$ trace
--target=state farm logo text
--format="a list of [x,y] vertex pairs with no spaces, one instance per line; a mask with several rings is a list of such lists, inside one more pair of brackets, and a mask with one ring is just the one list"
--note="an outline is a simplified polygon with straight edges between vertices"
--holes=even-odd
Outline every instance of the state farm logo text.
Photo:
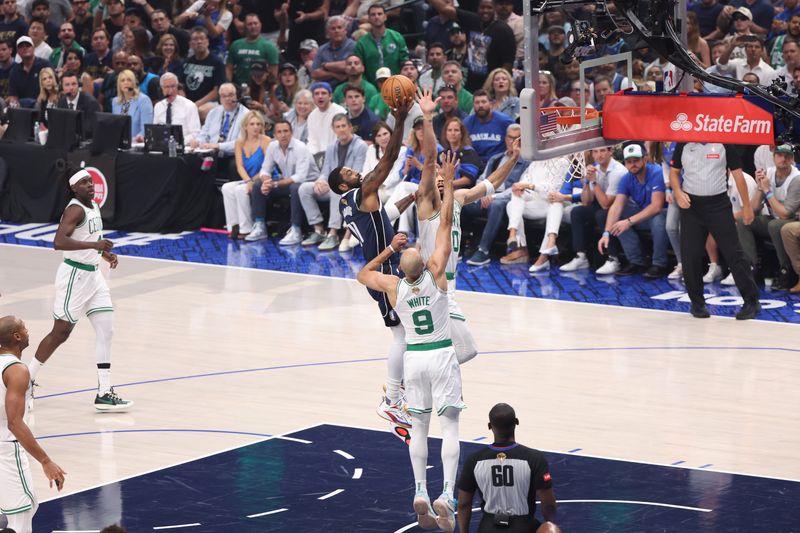
[[773,125],[771,120],[749,119],[742,115],[737,115],[731,118],[723,115],[717,117],[702,113],[698,113],[691,122],[687,113],[678,113],[675,119],[670,124],[670,128],[674,131],[683,131],[687,132],[691,131],[712,133],[716,132],[729,133],[754,134],[771,134]]

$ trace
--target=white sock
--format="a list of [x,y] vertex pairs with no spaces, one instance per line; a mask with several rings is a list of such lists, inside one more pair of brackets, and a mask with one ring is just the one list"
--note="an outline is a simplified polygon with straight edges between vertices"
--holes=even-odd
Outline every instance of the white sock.
[[457,358],[459,365],[466,363],[477,355],[478,351],[473,337],[464,320],[450,319],[451,329],[451,335]]
[[40,362],[34,357],[28,365],[29,372],[31,381],[35,381],[36,377],[38,373],[42,368],[44,364]]
[[390,327],[393,335],[393,339],[388,353],[387,388],[386,395],[390,402],[395,403],[401,398],[400,387],[403,377],[403,357],[406,346],[404,329],[401,325]]
[[411,413],[412,424],[413,428],[409,445],[409,454],[411,461],[415,484],[421,482],[423,487],[425,487],[427,461],[428,455],[428,438],[430,422],[430,413],[421,414]]
[[97,369],[98,379],[98,395],[101,396],[111,391],[111,372],[110,368],[103,369],[99,368]]
[[[450,499],[454,499],[454,490],[460,452],[460,445],[458,432],[460,411],[459,409],[451,408],[447,408],[443,414],[439,416],[442,433],[442,441],[441,456],[443,467],[443,478],[444,480],[443,491]],[[415,426],[412,432],[412,442],[417,429]]]
[[113,312],[101,312],[90,315],[89,318],[95,331],[96,339],[96,357],[98,377],[98,395],[102,396],[111,390],[111,342],[113,335]]

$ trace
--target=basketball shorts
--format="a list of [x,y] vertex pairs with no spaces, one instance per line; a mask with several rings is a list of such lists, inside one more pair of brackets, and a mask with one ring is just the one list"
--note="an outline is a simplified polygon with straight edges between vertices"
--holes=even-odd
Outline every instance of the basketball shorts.
[[109,288],[99,269],[92,270],[95,266],[72,262],[68,265],[65,261],[59,267],[56,277],[56,294],[53,309],[54,318],[72,323],[76,323],[81,315],[89,316],[98,312],[113,311]]
[[[386,327],[391,327],[400,325],[400,320],[397,314],[389,302],[388,295],[384,292],[367,289],[370,295],[378,304],[379,310],[384,321]],[[397,265],[393,262],[386,262],[381,267],[381,272],[390,275],[399,275]]]
[[[0,442],[0,512],[9,517],[22,514],[35,509],[38,505],[33,490],[32,478],[27,453],[17,441],[11,442]],[[34,513],[29,513],[31,519]],[[30,524],[27,529],[30,531]]]
[[403,377],[404,381],[408,411],[417,414],[431,413],[435,406],[438,415],[442,415],[447,408],[465,409],[466,405],[462,402],[462,386],[460,370],[453,346],[425,350],[407,350],[404,355]]

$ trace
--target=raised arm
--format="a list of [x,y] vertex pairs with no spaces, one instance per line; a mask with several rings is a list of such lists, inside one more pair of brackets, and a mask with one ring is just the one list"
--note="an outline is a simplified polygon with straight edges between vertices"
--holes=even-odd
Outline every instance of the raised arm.
[[391,136],[385,152],[372,172],[365,177],[361,187],[361,201],[360,210],[367,212],[378,211],[380,204],[378,190],[388,176],[399,155],[403,139],[403,124],[414,102],[414,98],[409,98],[398,107],[392,110],[396,126]]
[[466,205],[476,200],[488,195],[493,194],[495,190],[499,189],[508,177],[518,161],[520,156],[520,140],[516,139],[512,145],[511,150],[511,155],[505,163],[499,167],[483,181],[470,189],[460,189],[454,193],[456,199],[462,205]]
[[394,306],[396,302],[396,287],[399,280],[398,276],[384,274],[376,270],[384,263],[395,253],[400,251],[405,245],[407,241],[406,235],[402,233],[398,233],[394,237],[390,245],[362,268],[357,275],[358,282],[373,290],[383,292],[387,294],[391,305]]
[[437,284],[441,290],[447,290],[447,283],[445,272],[447,262],[452,250],[452,242],[453,196],[453,181],[458,161],[453,152],[448,152],[442,162],[442,171],[444,191],[439,218],[439,226],[436,234],[435,249],[427,263],[427,267],[432,273]]
[[433,215],[438,205],[439,198],[435,183],[437,148],[437,142],[432,123],[436,107],[440,99],[433,100],[430,88],[421,89],[417,88],[417,99],[423,114],[423,129],[422,152],[424,159],[420,182],[417,194],[418,219],[423,220]]

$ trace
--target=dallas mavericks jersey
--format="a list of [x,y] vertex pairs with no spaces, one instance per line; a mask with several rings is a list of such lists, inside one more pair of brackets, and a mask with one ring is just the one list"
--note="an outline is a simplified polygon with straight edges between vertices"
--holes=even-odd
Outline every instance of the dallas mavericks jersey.
[[[76,226],[70,238],[83,242],[92,242],[100,240],[102,236],[103,225],[99,207],[93,200],[92,207],[88,208],[78,200],[73,198],[68,204],[67,208],[72,205],[76,205],[82,208],[84,212],[84,220]],[[98,265],[102,255],[96,250],[92,249],[84,250],[67,251],[63,252],[64,258],[81,263],[92,265]]]
[[[456,283],[455,276],[459,260],[459,254],[461,239],[461,231],[460,216],[462,207],[458,202],[454,201],[453,208],[453,219],[451,235],[452,237],[452,249],[446,265],[446,273],[448,285],[448,293],[454,292]],[[440,217],[440,211],[427,219],[419,221],[419,235],[420,251],[423,261],[427,262],[435,250],[436,236],[439,227]]]
[[[11,354],[0,354],[0,398],[4,399],[0,408],[0,442],[11,442],[17,439],[8,428],[8,416],[5,409],[5,404],[4,400],[6,396],[7,389],[2,380],[2,374],[6,369],[14,364],[21,364],[20,360],[15,356]],[[27,401],[23,417],[27,417]]]
[[[395,234],[394,229],[381,203],[379,210],[372,212],[364,212],[359,209],[361,198],[361,188],[353,189],[342,195],[339,208],[345,223],[352,233],[362,245],[364,258],[368,262],[381,253],[391,242]],[[394,264],[398,261],[396,253],[388,260]]]
[[405,337],[407,345],[437,342],[451,339],[448,300],[447,295],[440,290],[435,281],[433,275],[429,270],[425,269],[419,279],[413,282],[402,279],[398,281],[397,290],[397,299],[395,309],[405,330]]

